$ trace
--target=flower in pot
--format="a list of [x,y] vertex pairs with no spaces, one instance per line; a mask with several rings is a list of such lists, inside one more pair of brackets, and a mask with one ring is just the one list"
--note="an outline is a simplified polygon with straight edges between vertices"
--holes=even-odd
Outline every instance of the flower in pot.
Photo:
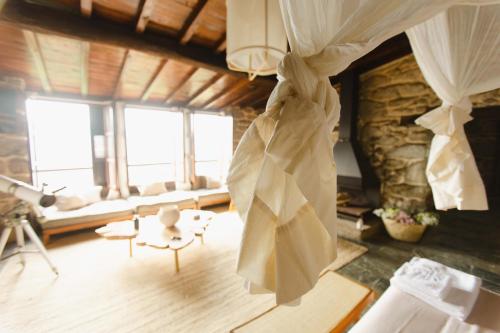
[[374,214],[380,217],[383,221],[386,229],[390,236],[395,239],[408,242],[418,242],[424,234],[427,226],[436,226],[439,222],[439,218],[437,214],[432,212],[420,212],[413,214],[411,214],[399,208],[380,208],[373,211]]

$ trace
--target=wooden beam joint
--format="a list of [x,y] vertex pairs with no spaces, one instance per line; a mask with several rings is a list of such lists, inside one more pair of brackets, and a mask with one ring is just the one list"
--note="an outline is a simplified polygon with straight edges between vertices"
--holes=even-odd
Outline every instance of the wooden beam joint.
[[92,0],[81,0],[80,3],[80,7],[81,13],[84,17],[89,18],[91,17],[92,13]]
[[155,0],[141,0],[138,7],[138,15],[136,21],[136,32],[138,33],[142,33],[144,32],[152,14],[154,10],[155,4]]
[[197,4],[193,9],[190,15],[189,15],[179,33],[180,39],[180,43],[183,45],[187,44],[194,34],[199,25],[200,19],[208,1],[209,0],[199,0]]

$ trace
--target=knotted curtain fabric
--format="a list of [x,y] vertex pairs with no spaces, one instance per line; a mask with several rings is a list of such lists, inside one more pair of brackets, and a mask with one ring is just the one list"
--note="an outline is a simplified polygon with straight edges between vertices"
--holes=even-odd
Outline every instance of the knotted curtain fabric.
[[265,112],[255,119],[239,143],[232,161],[228,183],[231,196],[245,224],[241,243],[237,270],[248,282],[250,292],[275,292],[277,304],[295,302],[314,286],[320,274],[336,257],[336,174],[331,133],[339,119],[340,107],[338,96],[328,78],[339,73],[355,60],[372,50],[385,40],[435,15],[460,1],[454,0],[317,0],[313,1],[281,0],[280,4],[291,51],[281,62],[278,69],[278,82],[268,101]]
[[455,6],[408,30],[407,33],[417,62],[426,80],[442,101],[442,105],[417,119],[416,123],[433,131],[435,135],[432,141],[426,169],[426,175],[432,189],[435,207],[444,210],[454,208],[469,210],[488,210],[486,191],[464,131],[464,124],[471,120],[472,105],[469,99],[470,95],[500,88],[500,4],[489,4],[478,6]]

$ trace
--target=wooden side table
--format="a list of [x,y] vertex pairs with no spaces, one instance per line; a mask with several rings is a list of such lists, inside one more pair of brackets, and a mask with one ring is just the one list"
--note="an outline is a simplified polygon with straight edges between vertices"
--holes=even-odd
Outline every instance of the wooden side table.
[[96,229],[95,232],[99,235],[107,239],[111,240],[115,240],[128,239],[129,241],[129,256],[132,257],[133,253],[132,239],[138,235],[138,231],[134,229],[133,221],[126,221],[122,222],[116,222],[110,223],[103,227]]

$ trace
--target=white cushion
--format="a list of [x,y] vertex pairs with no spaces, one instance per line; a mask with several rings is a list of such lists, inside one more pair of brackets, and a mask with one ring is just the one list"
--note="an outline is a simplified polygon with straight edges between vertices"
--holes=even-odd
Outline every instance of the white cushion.
[[56,193],[56,200],[55,205],[59,211],[66,211],[81,208],[90,204],[95,203],[101,201],[101,196],[102,186],[92,186],[94,187],[79,189],[80,190],[65,189],[61,191]]
[[176,182],[175,185],[175,189],[178,191],[190,191],[192,187],[190,182]]
[[220,181],[210,177],[206,177],[206,189],[216,189],[221,187],[221,183]]
[[83,197],[79,195],[75,194],[70,194],[68,191],[67,193],[61,194],[56,195],[56,199],[55,206],[59,211],[67,211],[76,209],[81,208],[87,205],[87,204]]
[[157,183],[147,184],[149,185],[139,186],[138,188],[141,196],[149,196],[161,194],[167,192],[167,189],[164,182],[155,182]]

